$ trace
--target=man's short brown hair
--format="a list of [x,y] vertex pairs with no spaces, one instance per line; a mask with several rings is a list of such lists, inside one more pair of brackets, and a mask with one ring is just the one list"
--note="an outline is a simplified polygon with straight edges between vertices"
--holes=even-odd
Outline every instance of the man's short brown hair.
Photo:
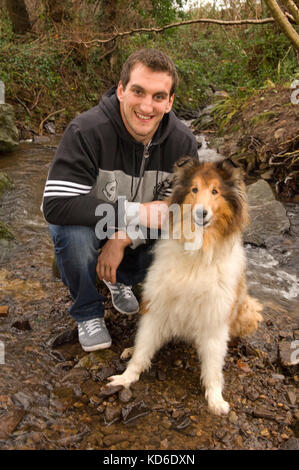
[[153,49],[143,48],[131,54],[123,65],[120,77],[124,90],[125,89],[130,79],[130,75],[133,67],[138,63],[142,64],[148,68],[153,71],[160,72],[165,72],[169,74],[172,78],[172,86],[170,92],[170,97],[174,93],[179,81],[178,76],[175,65],[171,59],[165,54],[157,49]]

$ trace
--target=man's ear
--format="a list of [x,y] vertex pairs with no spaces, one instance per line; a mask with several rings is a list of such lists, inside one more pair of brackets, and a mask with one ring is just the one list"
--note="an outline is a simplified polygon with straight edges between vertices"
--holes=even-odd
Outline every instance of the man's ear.
[[165,113],[171,112],[170,111],[172,108],[173,103],[174,99],[174,92],[170,97],[169,101],[167,105]]
[[120,102],[122,101],[123,97],[124,89],[121,81],[119,81],[117,88],[117,92],[116,90],[117,96]]

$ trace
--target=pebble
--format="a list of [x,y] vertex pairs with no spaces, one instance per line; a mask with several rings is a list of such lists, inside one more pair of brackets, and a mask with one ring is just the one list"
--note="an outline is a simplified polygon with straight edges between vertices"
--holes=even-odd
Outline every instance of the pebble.
[[132,398],[133,395],[131,390],[126,388],[125,388],[119,392],[119,401],[124,404],[129,402]]
[[18,409],[6,413],[5,414],[0,416],[0,439],[7,439],[10,435],[16,428],[25,415],[25,410]]
[[139,402],[135,402],[125,406],[122,409],[122,417],[124,422],[126,423],[136,419],[147,414],[151,411],[144,402],[145,401],[141,401]]
[[120,416],[121,412],[119,408],[116,408],[112,406],[107,406],[105,410],[105,418],[108,423],[110,423],[116,421]]
[[237,414],[233,411],[232,410],[229,414],[229,418],[228,418],[230,423],[233,424],[237,424],[238,420],[238,418]]
[[118,392],[123,388],[121,385],[117,386],[108,385],[103,387],[102,387],[99,393],[99,396],[103,398],[106,398],[111,396]]
[[3,318],[8,316],[9,311],[9,307],[7,306],[0,306],[0,317],[4,317]]
[[287,396],[288,400],[291,405],[295,405],[296,404],[297,396],[296,398],[296,393],[292,392],[294,391],[288,390],[287,392]]
[[113,435],[108,435],[103,438],[103,443],[105,447],[110,447],[127,439],[125,435],[117,434],[111,434]]

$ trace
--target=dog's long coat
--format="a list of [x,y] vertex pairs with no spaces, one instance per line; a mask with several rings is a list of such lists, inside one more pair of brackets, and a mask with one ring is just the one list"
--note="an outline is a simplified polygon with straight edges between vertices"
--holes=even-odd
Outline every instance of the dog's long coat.
[[[201,362],[201,377],[210,410],[216,414],[227,413],[230,405],[222,398],[223,380],[222,370],[226,353],[228,339],[233,336],[239,336],[251,333],[262,319],[260,313],[261,305],[247,294],[247,288],[245,276],[246,262],[242,241],[242,231],[247,222],[247,211],[245,189],[240,169],[227,160],[216,163],[200,162],[188,156],[178,162],[175,169],[175,182],[170,204],[179,204],[179,218],[173,217],[171,227],[171,238],[157,241],[154,253],[154,260],[148,272],[143,289],[142,314],[135,341],[133,356],[123,374],[108,378],[112,384],[129,387],[131,383],[137,381],[141,372],[150,367],[150,361],[163,344],[176,337],[194,344]],[[181,231],[179,238],[175,236],[182,227],[187,212],[190,216],[191,223]]]

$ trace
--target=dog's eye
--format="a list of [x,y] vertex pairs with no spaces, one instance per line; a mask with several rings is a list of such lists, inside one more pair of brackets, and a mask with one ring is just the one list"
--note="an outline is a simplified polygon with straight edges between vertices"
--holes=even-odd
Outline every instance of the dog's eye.
[[218,192],[215,188],[214,190],[213,188],[212,193],[214,195],[218,194]]
[[195,193],[199,192],[198,191],[198,189],[199,188],[196,187],[192,188],[192,192]]

